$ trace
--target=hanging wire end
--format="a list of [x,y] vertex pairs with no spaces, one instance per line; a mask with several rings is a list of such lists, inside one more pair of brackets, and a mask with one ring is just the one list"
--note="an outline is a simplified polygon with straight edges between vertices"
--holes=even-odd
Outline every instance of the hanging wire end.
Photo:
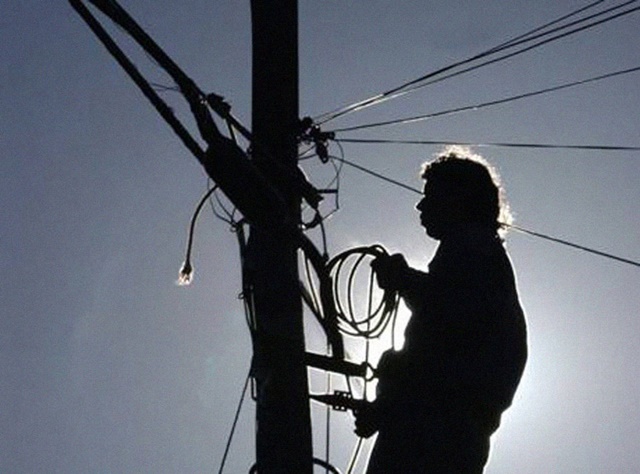
[[180,286],[189,286],[193,279],[193,268],[189,260],[186,260],[183,264],[180,270],[178,279],[176,283]]

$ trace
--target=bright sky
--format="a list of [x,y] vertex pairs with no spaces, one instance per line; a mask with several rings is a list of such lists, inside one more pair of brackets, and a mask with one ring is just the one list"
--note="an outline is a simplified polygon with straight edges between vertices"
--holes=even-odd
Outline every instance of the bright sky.
[[[196,473],[217,471],[252,354],[242,310],[237,244],[227,225],[206,213],[198,223],[194,253],[195,279],[190,288],[175,286],[192,210],[206,187],[205,174],[66,2],[4,1],[0,16],[0,196],[3,207],[0,231],[0,263],[2,269],[0,335],[0,472],[110,472]],[[529,324],[530,358],[521,388],[494,441],[487,474],[640,473],[640,369],[637,363],[640,339],[640,269],[513,232],[507,238]],[[479,2],[369,0],[365,1],[300,1],[301,114],[313,116],[376,94],[475,54],[587,4],[588,0],[486,0]],[[640,153],[632,152],[483,148],[475,149],[499,167],[518,225],[640,261]],[[408,125],[344,133],[340,137],[628,146],[640,146],[638,72],[533,98]],[[640,11],[587,31],[327,124],[325,128],[352,126],[481,103],[640,66]],[[122,1],[128,10],[204,90],[224,95],[241,121],[250,124],[250,14],[248,1]],[[355,245],[377,243],[406,254],[411,263],[424,269],[435,247],[420,229],[414,209],[416,195],[345,166],[341,175],[340,210],[326,224],[331,254]],[[344,144],[344,158],[418,188],[418,169],[439,147]],[[225,472],[247,472],[253,460],[253,404],[246,402]],[[334,414],[331,461],[344,471],[355,442],[350,415]],[[125,39],[138,65],[157,83],[172,83]],[[331,166],[308,162],[307,175],[320,187],[331,177]],[[324,411],[314,410],[317,455],[324,453]],[[185,118],[179,95],[169,90],[161,95]],[[310,322],[309,345],[323,347],[317,331]],[[622,3],[604,0],[594,12]]]

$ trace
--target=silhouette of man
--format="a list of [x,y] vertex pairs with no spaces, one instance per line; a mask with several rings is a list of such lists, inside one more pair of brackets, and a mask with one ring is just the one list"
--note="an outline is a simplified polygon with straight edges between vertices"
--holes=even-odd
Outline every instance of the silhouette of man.
[[503,222],[508,222],[508,212],[497,177],[486,161],[464,149],[452,148],[424,167],[422,176],[425,180],[424,196],[416,206],[427,234],[440,242],[427,273],[410,268],[401,254],[378,258],[372,264],[381,288],[397,290],[413,314],[406,328],[404,349],[384,353],[378,365],[379,380],[376,400],[356,412],[356,433],[364,437],[379,433],[368,464],[367,474],[461,474],[482,473],[488,458],[490,436],[499,427],[501,413],[510,406],[524,368],[527,356],[525,320],[518,297],[513,269],[499,234]]

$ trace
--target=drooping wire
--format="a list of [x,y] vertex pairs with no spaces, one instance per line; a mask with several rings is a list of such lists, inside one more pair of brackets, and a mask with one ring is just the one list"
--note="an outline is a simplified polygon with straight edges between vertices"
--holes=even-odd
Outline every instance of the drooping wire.
[[[235,209],[231,211],[227,209],[219,195],[216,189],[209,197],[208,201],[210,209],[212,213],[215,217],[229,225],[233,229],[237,225],[237,221],[235,219]],[[208,178],[207,181],[208,190],[210,191],[212,182],[210,178]]]
[[[640,267],[640,262],[617,256],[613,254],[571,242],[567,240],[561,239],[541,233],[530,230],[516,225],[503,223],[502,226],[510,228],[519,232],[567,246],[609,259],[634,266]],[[345,163],[365,173],[389,183],[418,194],[423,194],[419,189],[405,184],[387,177],[379,173],[357,164],[345,161]]]
[[619,146],[597,145],[571,145],[549,144],[517,143],[492,142],[476,143],[446,140],[423,140],[379,139],[338,138],[334,140],[339,143],[370,144],[410,145],[442,145],[440,146],[452,145],[482,147],[526,148],[541,149],[563,149],[593,151],[640,151],[640,146]]
[[193,267],[191,263],[191,254],[194,234],[195,226],[200,211],[211,195],[217,189],[216,185],[206,192],[198,204],[191,219],[188,237],[188,240],[185,259],[179,273],[178,284],[182,286],[191,284],[193,276]]
[[393,125],[408,124],[444,116],[449,116],[458,113],[469,111],[474,111],[493,106],[503,104],[554,92],[610,78],[640,71],[640,66],[630,68],[585,79],[571,82],[538,90],[514,95],[506,98],[484,102],[477,104],[448,109],[436,112],[409,117],[383,121],[335,129],[330,132],[337,133],[374,128]]
[[[343,116],[387,101],[407,94],[432,84],[511,58],[549,43],[583,31],[634,12],[640,9],[640,7],[632,8],[589,23],[588,21],[607,14],[637,1],[638,0],[630,0],[624,3],[597,13],[552,29],[548,31],[532,35],[528,33],[521,35],[522,39],[508,41],[499,46],[441,68],[394,88],[366,99],[314,118],[314,122],[320,125]],[[449,72],[462,66],[472,63],[503,51],[524,45],[531,42],[535,43],[510,53],[480,63],[455,72]],[[555,35],[553,34],[566,29],[570,30]]]
[[[228,209],[223,202],[218,192],[214,192],[213,196],[218,206],[222,211],[222,213],[218,212],[212,198],[209,200],[210,206],[213,214],[221,220],[229,224],[232,230],[237,228],[238,222],[236,218],[237,208],[234,206],[232,210]],[[228,129],[229,135],[234,144],[239,147],[238,140],[233,123],[229,120],[225,120]],[[208,186],[211,186],[212,181],[210,177],[207,177]]]
[[231,429],[229,434],[219,469],[217,474],[222,474],[224,469],[233,438],[237,425],[240,413],[245,399],[248,386],[251,378],[249,373],[246,378],[236,410],[233,421]]

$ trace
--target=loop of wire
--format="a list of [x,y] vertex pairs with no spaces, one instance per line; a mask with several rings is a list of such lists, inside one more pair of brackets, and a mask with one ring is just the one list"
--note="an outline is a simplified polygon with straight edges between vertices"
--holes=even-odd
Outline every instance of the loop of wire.
[[387,255],[386,249],[379,245],[352,248],[337,255],[327,263],[327,270],[330,276],[340,331],[347,335],[371,339],[379,337],[396,317],[399,299],[398,291],[382,290],[382,296],[374,301],[375,284],[374,286],[375,274],[374,269],[369,269],[367,292],[367,309],[364,315],[359,315],[354,303],[356,284],[356,277],[362,269],[362,264],[369,259]]

